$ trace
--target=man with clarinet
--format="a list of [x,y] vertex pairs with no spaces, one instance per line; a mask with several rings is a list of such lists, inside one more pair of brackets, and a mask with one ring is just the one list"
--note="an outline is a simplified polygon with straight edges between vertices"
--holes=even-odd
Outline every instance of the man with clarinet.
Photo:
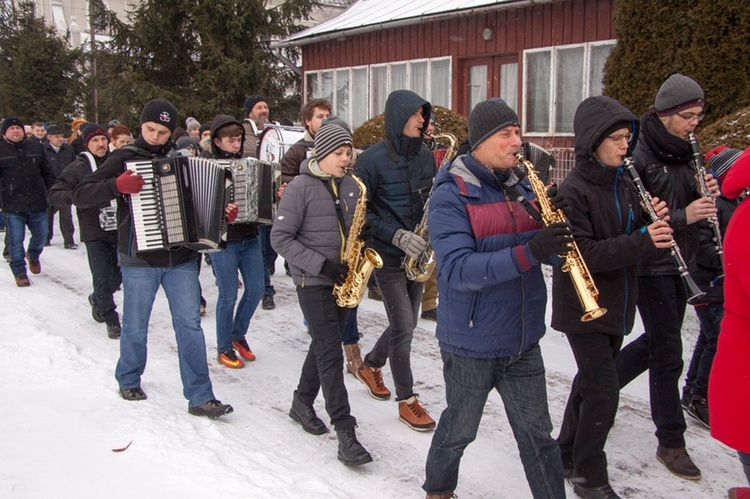
[[[673,74],[662,84],[656,96],[654,107],[641,118],[641,135],[634,152],[637,172],[649,194],[666,202],[674,238],[682,252],[661,249],[655,255],[639,264],[638,275],[638,307],[645,330],[643,334],[623,348],[617,358],[617,373],[621,388],[645,371],[649,372],[651,415],[656,427],[657,446],[656,457],[670,472],[684,479],[699,480],[702,474],[686,451],[684,435],[686,424],[681,408],[678,384],[683,368],[681,330],[686,305],[695,294],[687,290],[684,280],[690,280],[685,270],[675,263],[679,254],[690,269],[694,265],[699,237],[699,221],[716,215],[714,200],[700,195],[691,161],[693,157],[689,136],[703,118],[704,92],[697,82],[681,74]],[[705,179],[709,192],[718,192],[717,181],[707,174]]]

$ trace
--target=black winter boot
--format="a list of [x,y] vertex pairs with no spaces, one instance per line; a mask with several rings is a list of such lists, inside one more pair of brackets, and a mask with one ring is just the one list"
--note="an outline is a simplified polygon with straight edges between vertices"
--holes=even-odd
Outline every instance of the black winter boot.
[[372,462],[372,457],[361,444],[357,439],[354,426],[346,429],[336,431],[339,444],[338,455],[338,459],[347,466],[357,466]]
[[299,423],[305,431],[314,435],[321,435],[327,433],[329,430],[321,419],[317,416],[313,407],[309,406],[298,400],[295,393],[291,409],[290,408],[289,414],[290,418]]

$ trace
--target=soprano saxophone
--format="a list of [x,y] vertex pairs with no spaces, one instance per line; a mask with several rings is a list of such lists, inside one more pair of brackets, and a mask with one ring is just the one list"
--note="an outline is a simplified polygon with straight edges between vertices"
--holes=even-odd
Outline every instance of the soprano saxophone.
[[365,222],[367,199],[367,190],[365,185],[358,177],[351,175],[352,179],[357,183],[360,193],[355,209],[354,215],[346,242],[343,261],[348,265],[347,277],[343,283],[334,285],[333,290],[333,295],[336,299],[337,305],[341,307],[352,308],[356,307],[362,299],[367,288],[368,281],[375,268],[381,268],[383,264],[382,258],[376,251],[370,248],[365,248],[364,243],[359,237]]
[[[428,224],[429,206],[429,202],[432,192],[432,188],[424,206],[422,219],[413,232],[423,238],[427,243],[427,247],[420,257],[416,259],[407,255],[403,258],[402,267],[405,272],[407,279],[420,283],[425,282],[429,279],[434,271],[436,264],[434,253],[430,242]],[[452,134],[446,133],[447,134],[434,135],[433,139],[443,138],[447,139],[450,144],[440,168],[446,165],[450,160],[456,147],[457,141],[456,137]]]
[[[598,306],[597,301],[599,292],[582,257],[577,245],[574,240],[570,245],[572,250],[564,255],[565,263],[561,266],[561,270],[569,274],[584,311],[581,321],[586,322],[599,318],[608,311],[604,308]],[[563,211],[554,207],[547,195],[547,188],[539,178],[533,164],[524,158],[522,154],[517,154],[516,158],[525,169],[532,188],[536,196],[544,225],[548,226],[555,223],[569,223]]]

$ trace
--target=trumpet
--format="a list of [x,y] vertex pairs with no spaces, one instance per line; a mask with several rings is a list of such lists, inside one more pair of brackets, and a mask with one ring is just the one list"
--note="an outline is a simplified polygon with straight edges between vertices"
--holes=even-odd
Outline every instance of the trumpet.
[[[565,262],[561,267],[562,271],[568,273],[572,280],[575,289],[584,311],[581,321],[586,322],[596,319],[604,315],[608,311],[597,304],[599,292],[580,253],[577,244],[573,241],[569,252],[564,255]],[[546,187],[537,174],[533,164],[527,160],[519,153],[515,157],[524,168],[531,184],[532,189],[536,195],[543,222],[546,226],[556,223],[568,223],[567,218],[563,212],[553,206],[546,192]]]

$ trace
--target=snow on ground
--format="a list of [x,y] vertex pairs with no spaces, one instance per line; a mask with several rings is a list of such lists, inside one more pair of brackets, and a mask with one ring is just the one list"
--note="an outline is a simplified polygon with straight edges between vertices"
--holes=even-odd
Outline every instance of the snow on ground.
[[[291,280],[284,275],[280,259],[273,280],[277,291],[275,311],[257,310],[247,338],[258,359],[241,370],[230,370],[217,364],[214,314],[217,291],[210,270],[204,266],[201,279],[209,311],[203,322],[214,389],[218,399],[233,405],[236,412],[217,421],[190,416],[181,389],[174,338],[165,296],[159,292],[151,320],[149,360],[142,384],[149,400],[129,403],[119,397],[113,373],[118,356],[118,342],[107,338],[104,325],[93,322],[87,300],[91,285],[85,249],[64,250],[58,236],[42,255],[43,274],[31,277],[31,288],[17,289],[9,271],[0,275],[0,485],[0,497],[43,498],[215,497],[226,494],[257,498],[420,498],[425,458],[432,434],[414,432],[398,421],[396,402],[371,399],[356,378],[345,376],[353,413],[358,419],[360,440],[373,455],[375,462],[352,470],[337,462],[335,433],[312,437],[286,416],[308,343]],[[622,391],[620,411],[607,446],[612,487],[626,498],[723,498],[728,487],[745,484],[735,453],[712,439],[706,429],[689,420],[686,437],[691,455],[703,472],[703,480],[694,483],[674,477],[654,458],[656,443],[649,414],[647,381],[644,375]],[[476,442],[469,446],[462,462],[458,494],[462,498],[524,498],[530,494],[500,398],[494,393],[488,402]],[[439,349],[434,336],[434,323],[421,320],[414,336],[412,359],[417,391],[436,421],[445,404]],[[575,367],[566,339],[551,329],[541,343],[547,370],[550,409],[556,436]],[[365,298],[359,312],[363,351],[367,352],[387,323],[382,304]],[[685,323],[686,361],[695,338],[698,323],[690,310]],[[321,396],[315,409],[327,421]],[[388,368],[384,370],[386,385],[393,386]]]

